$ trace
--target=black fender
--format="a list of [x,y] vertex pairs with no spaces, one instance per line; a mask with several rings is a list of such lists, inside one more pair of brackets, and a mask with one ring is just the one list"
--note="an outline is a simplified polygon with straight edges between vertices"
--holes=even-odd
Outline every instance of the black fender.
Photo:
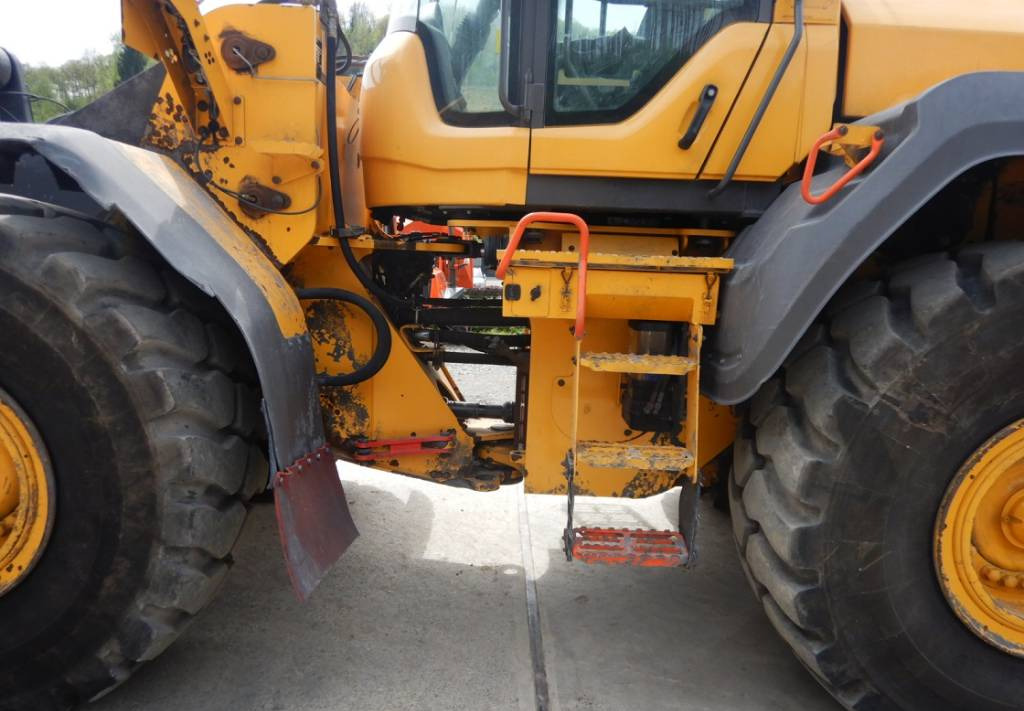
[[[799,184],[790,185],[757,222],[742,232],[726,254],[736,261],[735,269],[722,280],[720,317],[703,367],[703,392],[720,404],[736,404],[749,399],[778,368],[833,295],[866,258],[949,182],[973,166],[996,158],[1024,155],[1024,72],[986,72],[959,76],[932,88],[914,100],[857,122],[882,127],[887,140],[881,157],[869,171],[822,206],[811,206],[802,199]],[[828,170],[815,178],[813,192],[820,193],[848,169],[840,160],[834,158]]]
[[[324,447],[326,442],[319,403],[313,351],[302,308],[294,292],[275,265],[250,238],[183,169],[166,156],[107,139],[91,132],[64,126],[0,123],[0,189],[86,213],[97,218],[120,214],[157,250],[171,268],[221,303],[238,328],[252,356],[259,377],[270,443],[269,458],[273,472],[282,471]],[[27,165],[28,178],[5,187],[4,172],[16,173],[18,163]],[[77,185],[68,190],[68,177]]]

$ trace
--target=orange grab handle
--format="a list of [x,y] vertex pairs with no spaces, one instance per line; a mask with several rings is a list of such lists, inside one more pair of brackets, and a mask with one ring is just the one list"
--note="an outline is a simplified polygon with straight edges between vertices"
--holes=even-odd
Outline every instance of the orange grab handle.
[[885,141],[884,137],[881,131],[876,132],[872,139],[871,147],[867,155],[821,195],[812,195],[811,190],[811,184],[819,152],[824,144],[838,139],[846,135],[847,131],[846,126],[841,126],[821,136],[815,143],[808,157],[802,181],[802,197],[808,203],[814,205],[822,204],[833,197],[844,187],[873,163],[880,153]]
[[529,225],[539,222],[548,222],[570,224],[576,227],[580,236],[580,243],[578,269],[578,287],[577,312],[574,333],[576,340],[582,340],[584,333],[587,272],[587,264],[589,253],[589,227],[580,216],[569,213],[547,212],[536,212],[525,215],[518,223],[512,235],[508,246],[496,271],[497,278],[504,279],[506,272],[524,234]]

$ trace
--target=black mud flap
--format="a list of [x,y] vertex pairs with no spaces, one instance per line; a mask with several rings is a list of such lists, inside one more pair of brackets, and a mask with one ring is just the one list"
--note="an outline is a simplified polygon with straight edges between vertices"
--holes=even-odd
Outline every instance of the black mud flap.
[[322,447],[314,453],[300,460],[275,476],[274,483],[276,513],[285,561],[295,593],[300,601],[306,601],[331,566],[347,549],[359,535],[351,516],[335,464],[335,460],[328,447]]
[[685,564],[685,568],[691,568],[696,564],[698,556],[697,551],[697,535],[700,523],[700,503],[702,488],[699,483],[697,484],[684,480],[680,493],[679,506],[679,530],[689,548],[689,554]]

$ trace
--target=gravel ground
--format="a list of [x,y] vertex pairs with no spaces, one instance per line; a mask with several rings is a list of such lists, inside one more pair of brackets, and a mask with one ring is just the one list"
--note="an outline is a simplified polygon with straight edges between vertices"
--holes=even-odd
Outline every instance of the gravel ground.
[[515,397],[515,381],[516,371],[515,367],[455,364],[449,364],[448,369],[468,402],[483,404],[502,404],[513,401]]

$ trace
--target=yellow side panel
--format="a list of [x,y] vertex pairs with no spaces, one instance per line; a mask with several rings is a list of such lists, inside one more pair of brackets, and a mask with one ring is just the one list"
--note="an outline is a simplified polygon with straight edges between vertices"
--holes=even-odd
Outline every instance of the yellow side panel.
[[262,152],[300,155],[308,160],[320,158],[324,154],[320,123],[325,107],[323,84],[318,78],[318,48],[315,41],[319,36],[319,17],[313,9],[275,6],[252,7],[240,4],[218,9],[206,16],[207,29],[218,41],[224,31],[236,29],[255,39],[275,46],[275,59],[259,67],[255,73],[229,71],[230,88],[234,95],[244,97],[245,102],[243,139],[249,147]]
[[[320,390],[329,443],[340,449],[349,439],[399,439],[455,433],[455,449],[443,455],[410,455],[374,462],[374,468],[440,481],[453,478],[472,463],[473,441],[465,432],[440,394],[435,373],[416,358],[401,335],[392,328],[392,349],[390,357],[380,372],[369,381],[346,387],[325,387]],[[318,373],[339,374],[349,372],[369,359],[375,347],[375,333],[369,318],[359,309],[346,305],[322,301],[305,302]],[[337,247],[310,246],[298,255],[289,274],[292,281],[303,287],[336,287],[369,296],[346,265]]]
[[[562,463],[570,446],[575,343],[564,321],[533,319],[531,325],[534,346],[531,361],[526,452],[526,490],[535,493],[566,493],[566,481]],[[630,441],[637,445],[651,444],[654,436],[629,429],[621,414],[621,374],[584,370],[581,381],[579,439],[613,443]],[[590,495],[640,497],[658,493],[672,486],[678,477],[678,473],[599,468],[580,463],[575,477],[576,493]],[[719,407],[702,397],[699,437],[700,466],[704,466],[731,444],[735,430],[735,420],[729,408]],[[587,351],[624,352],[628,350],[629,330],[624,320],[589,319],[583,347]],[[658,444],[668,443],[659,438]]]
[[875,0],[846,0],[843,4],[844,17],[849,29],[849,39],[843,113],[852,116],[865,116],[911,99],[930,87],[956,75],[987,70],[1024,70],[1024,5],[1013,0],[905,0],[886,2]]
[[[803,16],[805,24],[822,24],[833,25],[837,24],[840,13],[841,0],[804,0]],[[777,0],[774,11],[774,21],[793,24],[795,17],[795,0]]]
[[[739,23],[725,28],[712,39],[641,109],[631,117],[617,124],[555,127],[547,127],[534,131],[530,172],[537,174],[647,178],[690,179],[696,177],[740,89],[768,28],[767,24]],[[694,144],[686,151],[676,145],[689,126],[704,87],[709,84],[717,85],[719,94]]]
[[360,101],[359,146],[368,206],[440,204],[499,205],[525,203],[529,129],[520,127],[456,127],[444,123],[439,116],[433,96],[423,45],[415,33],[397,32],[387,36],[374,53],[365,71]]
[[[735,178],[741,180],[775,180],[785,173],[793,164],[803,159],[815,139],[831,127],[837,76],[839,29],[837,24],[807,24],[802,41],[740,165]],[[794,28],[793,24],[773,24],[767,39],[733,112],[700,178],[717,179],[723,176],[792,39]]]
[[[526,488],[533,493],[565,493],[566,485],[562,464],[570,445],[574,367],[572,360],[575,351],[573,339],[565,322],[535,318],[531,323],[534,347],[531,358],[526,456]],[[580,395],[579,439],[621,443],[641,434],[630,430],[622,418],[619,392],[620,374],[588,372],[583,377]],[[620,495],[638,472],[626,469],[596,469],[580,463],[575,480],[578,493],[598,495]],[[628,348],[628,329],[624,321],[590,319],[587,323],[587,336],[584,343],[585,349],[597,352],[625,352]],[[637,444],[651,443],[651,435],[645,435],[636,440]]]
[[[191,30],[212,45],[209,53],[222,75],[221,90],[212,104],[206,87],[194,91],[169,73],[151,114],[148,144],[161,151],[179,155],[185,167],[195,175],[208,175],[208,193],[281,264],[286,264],[322,227],[330,223],[329,186],[325,154],[325,87],[322,81],[322,28],[314,8],[288,5],[262,4],[227,6],[195,20]],[[220,55],[223,33],[231,29],[274,46],[275,57],[257,67],[254,74],[227,69]],[[251,180],[285,194],[291,202],[283,214],[246,214],[237,195]],[[126,36],[141,35],[154,42],[165,37],[153,29],[156,19],[165,16],[140,0],[125,0]],[[207,127],[214,118],[232,129],[201,140],[195,134],[196,126]],[[189,98],[200,97],[192,114],[186,110]],[[165,57],[165,63],[173,69],[177,65]],[[199,143],[203,150],[196,151],[193,144]]]

